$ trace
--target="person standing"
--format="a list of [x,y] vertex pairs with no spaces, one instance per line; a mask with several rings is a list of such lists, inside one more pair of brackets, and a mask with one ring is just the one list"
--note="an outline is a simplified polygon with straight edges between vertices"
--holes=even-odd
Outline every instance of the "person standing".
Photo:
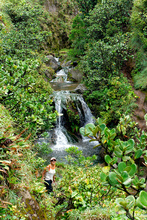
[[53,156],[50,160],[50,164],[46,167],[45,167],[43,172],[42,175],[42,181],[44,178],[44,183],[46,187],[48,193],[52,192],[53,190],[52,183],[55,182],[55,170],[56,158],[54,157]]

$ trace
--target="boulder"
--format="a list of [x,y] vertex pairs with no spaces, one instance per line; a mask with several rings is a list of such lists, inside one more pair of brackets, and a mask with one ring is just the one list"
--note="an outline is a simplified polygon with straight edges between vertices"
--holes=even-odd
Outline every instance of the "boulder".
[[53,80],[51,79],[55,76],[55,72],[54,69],[53,69],[49,66],[48,66],[44,63],[43,63],[39,70],[39,72],[41,75],[45,75],[46,77],[47,82],[49,80]]
[[60,69],[61,69],[61,67],[55,57],[51,55],[46,56],[47,60],[45,62],[45,63],[48,67],[49,66],[56,71]]
[[85,90],[86,92],[87,88],[82,84],[79,84],[76,88],[75,90],[74,88],[74,92],[81,94],[83,94]]
[[78,82],[81,82],[83,75],[79,70],[73,67],[74,68],[70,68],[69,70],[69,74],[70,73],[72,78]]
[[62,66],[63,68],[68,67],[70,68],[75,67],[79,64],[75,61],[71,62],[73,61],[67,61],[66,63],[66,59],[62,64]]
[[27,217],[28,220],[35,220],[33,219],[40,220],[46,220],[48,219],[46,215],[46,210],[41,208],[39,204],[36,200],[34,196],[32,196],[28,190],[22,190],[19,192],[19,196],[23,197],[22,198],[22,202],[24,202],[24,212],[26,213]]

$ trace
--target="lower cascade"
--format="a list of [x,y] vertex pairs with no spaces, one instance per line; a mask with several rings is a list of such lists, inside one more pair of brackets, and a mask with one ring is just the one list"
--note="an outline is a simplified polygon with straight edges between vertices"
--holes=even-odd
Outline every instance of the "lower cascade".
[[[59,162],[61,160],[63,161],[66,155],[66,153],[65,149],[66,149],[72,146],[78,147],[78,149],[82,151],[84,156],[93,156],[91,155],[96,154],[99,161],[100,159],[99,154],[100,148],[94,148],[96,149],[92,148],[99,143],[93,142],[89,142],[89,139],[80,135],[76,135],[73,131],[71,132],[68,128],[68,123],[69,125],[67,114],[68,109],[67,108],[69,102],[74,102],[77,116],[78,114],[79,120],[79,127],[83,127],[84,126],[88,123],[92,123],[94,122],[94,118],[88,106],[84,100],[81,94],[71,93],[69,87],[70,85],[72,89],[72,82],[68,81],[67,82],[67,77],[59,78],[59,74],[56,75],[58,79],[51,82],[53,89],[55,84],[59,89],[53,92],[52,97],[55,104],[55,108],[58,113],[57,123],[56,124],[55,128],[51,131],[47,131],[48,135],[48,137],[44,138],[43,136],[39,137],[38,141],[38,144],[46,143],[52,149],[52,153],[48,157],[55,156]],[[67,86],[68,90],[64,90]],[[57,84],[60,84],[60,87],[57,86]],[[62,86],[62,82],[63,84],[63,89]]]

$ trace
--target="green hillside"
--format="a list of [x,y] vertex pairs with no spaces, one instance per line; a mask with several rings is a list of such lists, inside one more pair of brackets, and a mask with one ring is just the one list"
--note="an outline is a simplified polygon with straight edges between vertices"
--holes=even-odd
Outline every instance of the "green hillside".
[[[104,219],[116,220],[127,219],[135,220],[140,219],[145,220],[147,207],[146,175],[147,159],[147,108],[147,58],[146,54],[147,48],[147,0],[87,0],[29,0],[0,0],[0,138],[0,195],[0,218],[4,220],[15,219],[23,220],[28,219],[52,220],[63,219],[75,220]],[[95,155],[85,158],[81,151],[74,147],[67,149],[67,164],[57,162],[57,183],[54,187],[54,194],[48,196],[41,178],[42,172],[47,161],[43,159],[43,154],[49,154],[50,150],[45,146],[35,147],[35,141],[40,134],[53,128],[58,116],[52,97],[53,90],[49,81],[54,78],[57,71],[47,64],[49,55],[58,57],[62,60],[76,64],[76,70],[80,71],[83,76],[82,81],[86,89],[83,96],[93,114],[97,119],[95,124],[89,124],[78,131],[82,134],[89,137],[94,141],[99,141],[102,147],[105,163],[102,165],[98,164],[94,165]],[[70,108],[71,120],[74,120],[74,114]],[[140,121],[146,125],[142,128],[138,121]],[[138,108],[139,99],[142,102]]]

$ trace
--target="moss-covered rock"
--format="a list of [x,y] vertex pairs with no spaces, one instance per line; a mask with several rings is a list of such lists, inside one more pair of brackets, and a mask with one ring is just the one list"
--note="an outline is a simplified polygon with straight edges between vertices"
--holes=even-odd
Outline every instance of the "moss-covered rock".
[[47,80],[51,80],[55,75],[55,70],[53,69],[49,66],[48,66],[44,63],[43,63],[40,68],[39,71],[40,74],[45,76],[47,79]]
[[25,191],[20,193],[22,194],[25,205],[25,215],[28,217],[25,219],[32,220],[37,220],[35,219],[42,220],[42,219],[46,220],[48,219],[45,210],[46,212],[45,208],[43,211],[40,207],[38,203],[34,197],[30,195],[32,194],[29,193],[29,191]]

